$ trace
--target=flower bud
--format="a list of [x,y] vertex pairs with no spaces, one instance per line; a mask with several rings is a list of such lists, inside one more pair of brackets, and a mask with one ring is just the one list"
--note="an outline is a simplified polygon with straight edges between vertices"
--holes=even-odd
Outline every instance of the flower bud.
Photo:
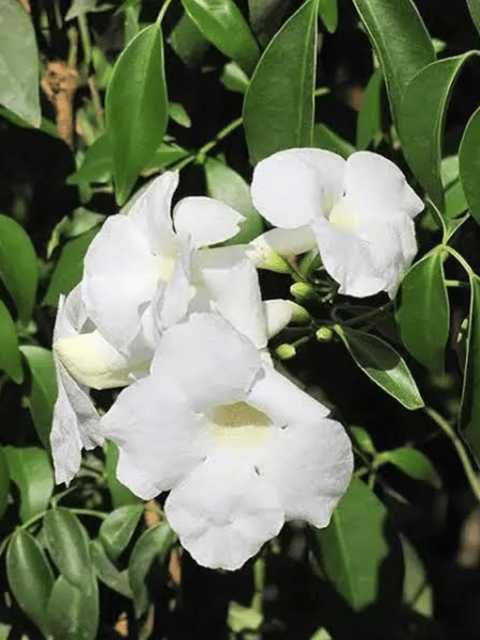
[[326,326],[323,326],[318,329],[315,334],[317,341],[322,343],[325,342],[330,342],[333,338],[333,333],[332,329]]
[[315,293],[311,285],[307,283],[303,282],[296,282],[290,286],[290,292],[293,297],[300,302],[306,301],[311,299],[314,297]]
[[281,360],[288,360],[293,358],[296,354],[296,348],[292,345],[287,343],[283,343],[276,348],[275,351],[276,356]]

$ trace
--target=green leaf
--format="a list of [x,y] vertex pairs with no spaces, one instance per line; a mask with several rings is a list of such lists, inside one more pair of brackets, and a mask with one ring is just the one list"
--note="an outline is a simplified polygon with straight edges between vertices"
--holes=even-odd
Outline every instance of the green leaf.
[[14,220],[4,215],[0,215],[0,275],[17,308],[19,316],[23,323],[28,323],[32,314],[39,275],[35,250],[29,237],[22,227]]
[[471,450],[476,457],[477,461],[480,461],[480,395],[478,391],[480,387],[480,278],[470,271],[469,275],[470,283],[470,306],[467,339],[467,347],[461,405],[460,428]]
[[103,134],[87,149],[80,168],[72,174],[66,180],[67,184],[88,184],[96,182],[101,183],[106,182],[110,179],[113,168],[113,161],[108,136]]
[[140,32],[126,47],[116,62],[106,96],[106,119],[114,166],[114,178],[117,203],[124,204],[139,174],[151,158],[161,142],[166,129],[168,117],[168,103],[165,76],[162,32],[158,24],[153,24]]
[[251,198],[249,186],[239,174],[221,161],[208,157],[204,163],[207,191],[208,195],[228,205],[246,217],[246,221],[242,222],[240,230],[234,237],[229,239],[225,244],[241,244],[249,242],[263,232],[263,220],[254,207]]
[[263,46],[267,43],[272,36],[278,29],[284,17],[291,0],[248,0],[249,20],[254,32]]
[[404,155],[415,176],[436,205],[442,210],[444,206],[444,196],[441,178],[441,147],[444,121],[452,89],[460,71],[466,61],[478,53],[468,52],[461,55],[433,62],[419,72],[406,87],[402,104],[398,113],[398,129]]
[[478,32],[480,33],[480,4],[479,0],[467,0],[467,5],[473,21]]
[[300,8],[283,26],[271,41],[262,56],[256,68],[245,96],[243,111],[243,119],[250,160],[253,165],[262,159],[280,150],[295,147],[311,146],[314,116],[314,91],[316,70],[317,24],[318,0],[308,0]]
[[44,518],[44,530],[47,547],[53,561],[62,575],[72,584],[80,588],[88,581],[91,574],[91,561],[88,535],[85,529],[76,516],[66,508],[55,508],[48,511]]
[[203,35],[219,49],[224,54],[238,63],[245,73],[251,74],[258,60],[260,54],[258,45],[245,19],[233,0],[182,0],[184,9]]
[[397,310],[396,317],[403,342],[408,350],[418,361],[435,374],[442,374],[444,370],[445,350],[449,334],[450,324],[450,313],[448,296],[444,278],[443,265],[443,252],[441,248],[437,248],[425,256],[410,269],[402,281],[401,290],[400,306]]
[[148,605],[148,595],[146,579],[153,562],[157,560],[158,564],[157,568],[160,572],[161,576],[164,572],[164,565],[176,535],[165,520],[159,524],[145,531],[137,541],[131,553],[128,570],[129,572],[129,583],[134,596],[134,604],[135,614],[138,619],[145,611]]
[[127,6],[123,5],[122,9],[124,12],[124,47],[139,33],[139,19],[141,7],[141,3],[139,2],[131,6]]
[[186,13],[180,19],[171,33],[169,38],[169,42],[175,52],[187,66],[194,67],[200,65],[206,52],[210,46],[209,43],[199,30],[196,25]]
[[6,558],[6,566],[9,585],[20,607],[26,614],[39,628],[46,637],[49,631],[46,612],[48,602],[54,583],[53,572],[42,549],[34,537],[25,530],[19,529],[13,535],[8,546]]
[[363,96],[359,113],[357,118],[356,139],[356,146],[360,149],[366,149],[372,142],[375,144],[379,142],[382,136],[382,100],[383,74],[381,69],[377,68],[373,73],[368,83]]
[[314,533],[316,544],[313,549],[318,556],[325,575],[333,584],[339,593],[356,612],[389,596],[396,596],[397,582],[402,580],[403,566],[400,547],[397,538],[390,539],[388,525],[388,513],[385,507],[365,484],[354,476],[346,493],[339,503],[327,528],[318,530]]
[[168,107],[169,117],[175,122],[181,126],[186,128],[190,128],[192,124],[190,117],[182,104],[174,102],[170,102]]
[[445,217],[451,219],[456,218],[467,210],[468,205],[459,172],[459,155],[445,157],[441,163],[441,176],[445,191]]
[[344,343],[357,364],[371,380],[395,398],[408,409],[420,409],[424,404],[412,375],[403,359],[392,347],[382,340],[372,335],[335,324],[334,329]]
[[459,149],[459,172],[462,185],[466,200],[473,218],[480,224],[480,182],[478,178],[480,174],[480,108],[478,108],[470,118],[463,134]]
[[110,9],[114,5],[108,4],[102,4],[97,6],[97,0],[73,0],[73,1],[65,17],[65,21],[73,20],[73,19],[91,12],[101,12]]
[[376,449],[371,438],[370,434],[362,427],[352,426],[349,430],[353,437],[356,442],[364,452],[374,455],[376,454]]
[[16,328],[8,310],[4,303],[0,299],[0,369],[6,372],[15,382],[20,383],[23,381],[23,372]]
[[52,468],[46,450],[35,447],[18,448],[6,445],[3,449],[11,478],[18,488],[20,493],[20,518],[23,523],[45,510],[51,497],[54,485]]
[[8,0],[0,0],[0,13],[1,17],[0,26],[0,102],[17,115],[35,127],[39,128],[41,121],[41,116],[39,94],[39,72],[38,55],[34,30],[30,16],[26,14],[19,2]]
[[97,636],[99,617],[99,598],[97,581],[93,574],[89,578],[88,583],[81,588],[73,585],[62,575],[58,577],[53,587],[47,610],[48,621],[52,636],[64,640],[94,640]]
[[427,456],[417,449],[406,446],[383,452],[377,457],[376,462],[388,462],[394,465],[406,474],[416,480],[427,482],[436,489],[440,488],[442,483],[439,474]]
[[428,578],[423,562],[415,549],[404,536],[400,536],[405,564],[405,568],[403,594],[403,599],[404,603],[422,616],[429,617],[433,617],[433,591]]
[[336,133],[322,123],[314,124],[312,146],[318,148],[330,150],[340,155],[345,159],[349,157],[352,153],[356,151],[355,147],[347,141],[342,138]]
[[56,375],[52,351],[38,346],[25,345],[20,347],[20,350],[26,358],[31,374],[31,382],[28,395],[26,399],[38,437],[46,449],[50,448],[49,438],[52,425],[54,405],[57,398],[57,390]]
[[220,79],[222,83],[228,90],[244,94],[248,88],[249,82],[248,77],[236,63],[232,61],[225,65]]
[[105,584],[113,590],[123,595],[128,598],[134,598],[129,584],[128,577],[128,568],[120,572],[106,554],[105,550],[98,540],[93,540],[90,544],[91,555],[94,567],[98,578]]
[[320,0],[319,5],[318,11],[324,25],[329,33],[333,33],[336,31],[338,24],[338,11],[337,0]]
[[89,246],[91,242],[101,228],[97,226],[68,242],[61,248],[59,258],[54,269],[44,298],[43,303],[50,306],[57,306],[59,297],[62,294],[66,295],[80,282],[83,274],[83,261]]
[[6,457],[1,446],[0,447],[0,519],[2,518],[8,505],[9,487],[10,478],[8,466],[7,462]]
[[143,504],[130,504],[118,508],[108,515],[106,519],[101,524],[99,532],[99,539],[108,555],[112,560],[116,560],[121,554],[127,546],[131,539],[143,512]]
[[150,161],[143,170],[146,172],[150,172],[162,169],[182,159],[186,158],[190,153],[180,147],[162,143],[156,151]]
[[124,505],[133,504],[140,502],[140,499],[136,496],[117,479],[116,472],[119,454],[118,449],[114,442],[107,440],[105,443],[104,447],[106,459],[106,465],[105,472],[113,506],[115,509]]
[[435,53],[431,39],[419,14],[412,0],[397,0],[393,2],[389,0],[353,0],[359,14],[374,45],[383,70],[393,116],[396,123],[406,87],[413,78],[421,69],[435,60]]

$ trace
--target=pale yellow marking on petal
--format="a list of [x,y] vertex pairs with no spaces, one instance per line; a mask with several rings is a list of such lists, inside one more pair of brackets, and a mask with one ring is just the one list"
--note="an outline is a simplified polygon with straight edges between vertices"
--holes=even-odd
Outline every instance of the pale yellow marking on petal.
[[218,444],[237,450],[255,448],[265,441],[271,431],[272,422],[269,417],[263,412],[243,401],[233,403],[217,405],[207,412],[206,417],[208,421],[208,430]]
[[358,227],[358,215],[348,203],[347,203],[343,197],[332,209],[328,217],[329,222],[346,232],[355,232]]

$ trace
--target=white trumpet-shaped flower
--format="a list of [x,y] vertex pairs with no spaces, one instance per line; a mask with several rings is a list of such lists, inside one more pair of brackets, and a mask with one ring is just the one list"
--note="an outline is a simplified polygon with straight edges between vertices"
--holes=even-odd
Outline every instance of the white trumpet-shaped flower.
[[317,247],[325,269],[340,285],[339,292],[357,297],[364,297],[384,290],[393,298],[403,275],[408,268],[417,250],[413,219],[424,207],[423,202],[407,183],[404,175],[398,167],[380,155],[365,151],[353,153],[346,161],[336,154],[326,150],[301,148],[281,151],[263,160],[255,167],[252,184],[252,196],[255,207],[270,223],[279,228],[265,233],[252,243],[251,254],[256,264],[261,267],[273,251],[284,254],[304,252]]
[[113,406],[101,420],[101,435],[116,442],[120,451],[117,473],[120,481],[143,499],[149,499],[163,491],[171,491],[164,506],[168,519],[183,545],[201,565],[235,570],[257,552],[263,543],[277,534],[287,519],[303,519],[318,527],[327,526],[333,509],[349,484],[353,462],[350,442],[342,426],[327,417],[328,410],[264,362],[256,346],[218,314],[194,313],[163,333],[154,357],[150,375],[134,383],[121,392]]

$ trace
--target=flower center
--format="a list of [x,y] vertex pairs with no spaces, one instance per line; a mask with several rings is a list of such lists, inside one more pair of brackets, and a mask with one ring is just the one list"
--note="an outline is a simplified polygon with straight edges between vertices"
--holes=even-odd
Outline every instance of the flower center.
[[208,421],[208,430],[216,442],[222,445],[238,449],[255,448],[267,437],[269,429],[272,423],[269,417],[261,411],[243,401],[239,401],[235,403],[216,405],[205,414]]
[[156,269],[158,280],[165,283],[169,282],[172,276],[174,269],[176,260],[176,256],[172,257],[161,255],[155,255],[156,265]]
[[328,219],[335,226],[347,232],[355,232],[358,225],[358,215],[349,204],[345,197],[342,197],[331,210]]

